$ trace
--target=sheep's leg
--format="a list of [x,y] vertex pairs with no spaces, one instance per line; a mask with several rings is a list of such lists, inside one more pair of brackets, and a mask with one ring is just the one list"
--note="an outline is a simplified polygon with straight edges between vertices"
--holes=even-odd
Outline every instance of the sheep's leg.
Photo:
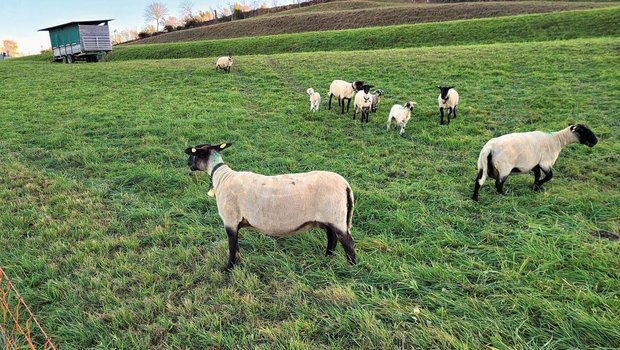
[[333,95],[330,93],[329,96],[328,106],[328,110],[331,110],[331,103]]
[[498,193],[504,195],[505,193],[503,187],[504,184],[507,178],[507,176],[497,178],[495,183],[496,189]]
[[439,108],[440,114],[440,125],[443,125],[444,123],[444,108],[442,107]]
[[353,240],[350,234],[337,229],[335,229],[337,237],[344,249],[347,256],[347,259],[352,266],[356,263],[356,259],[355,248]]
[[537,165],[532,169],[534,173],[534,180],[533,189],[534,191],[538,191],[541,190],[541,186],[539,182],[540,180],[541,174],[541,170],[539,165]]
[[229,252],[229,256],[228,263],[226,267],[226,271],[231,270],[236,262],[236,255],[239,250],[238,245],[238,229],[231,228],[226,226],[227,237],[228,235]]
[[327,246],[325,254],[327,256],[332,256],[336,248],[338,240],[337,237],[336,230],[332,227],[328,225],[326,228],[327,240]]
[[453,109],[454,108],[450,107],[448,108],[447,123],[448,124],[449,124],[451,120],[451,116],[453,111]]
[[474,191],[472,196],[472,200],[477,201],[479,200],[479,191],[481,187],[480,180],[481,179],[483,174],[483,170],[482,169],[478,171],[478,174],[475,181]]
[[542,189],[543,184],[547,182],[552,179],[553,174],[551,169],[547,170],[541,167],[542,172],[545,173],[545,177],[542,179],[538,181],[538,185],[539,189]]
[[[351,98],[348,98],[347,109],[347,113],[348,113],[350,106]],[[344,99],[343,101],[343,108],[344,106]]]
[[457,117],[457,111],[456,113],[457,107],[455,107],[457,106],[453,107],[453,117],[451,118],[456,119]]
[[353,120],[357,119],[356,118],[356,115],[357,109],[358,108],[354,107]]

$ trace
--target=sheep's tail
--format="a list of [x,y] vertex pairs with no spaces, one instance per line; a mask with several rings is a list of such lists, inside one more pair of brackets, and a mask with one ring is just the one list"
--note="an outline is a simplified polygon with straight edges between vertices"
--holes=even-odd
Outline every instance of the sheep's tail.
[[354,199],[352,191],[349,185],[346,189],[347,201],[347,233],[351,234],[352,218],[354,207]]
[[479,185],[482,186],[484,183],[489,173],[489,171],[493,171],[492,156],[492,148],[485,146],[480,153],[478,160],[478,171],[477,180]]

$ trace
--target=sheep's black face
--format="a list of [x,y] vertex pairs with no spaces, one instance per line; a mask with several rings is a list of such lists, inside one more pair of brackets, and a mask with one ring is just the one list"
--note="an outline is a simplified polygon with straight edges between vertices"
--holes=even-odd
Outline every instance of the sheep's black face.
[[598,140],[594,133],[586,126],[582,124],[575,125],[571,125],[570,129],[576,136],[579,142],[588,146],[593,147],[598,141]]
[[354,87],[356,91],[359,91],[363,89],[364,85],[365,85],[363,81],[355,81],[353,84]]
[[448,87],[443,87],[439,86],[441,99],[445,102],[448,98],[448,91],[452,88],[454,88],[450,86]]
[[211,145],[208,144],[204,144],[189,148],[186,148],[185,153],[189,155],[187,163],[188,166],[191,171],[203,171],[207,169],[207,165],[209,156],[211,151],[210,150]]

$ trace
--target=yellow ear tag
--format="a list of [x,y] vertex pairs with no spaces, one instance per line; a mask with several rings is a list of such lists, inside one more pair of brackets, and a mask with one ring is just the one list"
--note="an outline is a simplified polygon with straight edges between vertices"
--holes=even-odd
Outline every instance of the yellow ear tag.
[[215,193],[214,188],[211,188],[208,192],[208,196],[213,197],[215,197]]
[[221,149],[225,148],[227,144],[225,143],[224,143],[220,145],[220,149]]
[[194,148],[193,147],[191,151],[193,152],[191,153],[196,153],[197,150]]

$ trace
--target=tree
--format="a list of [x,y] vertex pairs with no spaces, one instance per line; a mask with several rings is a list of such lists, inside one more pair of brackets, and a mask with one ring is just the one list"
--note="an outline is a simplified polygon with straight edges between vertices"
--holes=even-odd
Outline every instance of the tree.
[[187,0],[184,0],[179,6],[181,13],[182,19],[186,22],[189,20],[194,19],[193,9],[194,5],[191,1]]
[[17,56],[17,54],[18,44],[13,40],[3,40],[4,51],[10,56]]
[[147,23],[151,21],[155,21],[157,26],[155,26],[157,33],[159,30],[159,24],[163,23],[164,17],[169,14],[168,8],[164,4],[160,2],[154,2],[149,4],[145,10],[144,16]]

